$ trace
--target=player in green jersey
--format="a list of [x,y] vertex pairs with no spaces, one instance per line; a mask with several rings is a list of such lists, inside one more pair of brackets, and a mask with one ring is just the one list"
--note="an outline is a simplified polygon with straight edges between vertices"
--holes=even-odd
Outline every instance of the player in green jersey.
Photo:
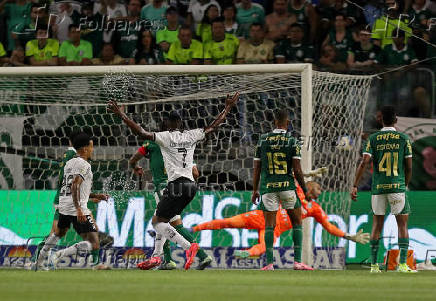
[[[167,185],[168,178],[165,168],[163,159],[159,145],[155,142],[150,140],[146,140],[136,153],[130,158],[129,163],[136,175],[142,176],[143,172],[143,168],[137,165],[138,161],[145,157],[150,160],[150,170],[152,174],[154,189],[154,194],[156,202],[156,206],[159,202],[163,191]],[[176,265],[171,256],[170,242],[164,239],[161,234],[156,234],[155,241],[155,248],[151,257],[152,258],[162,256],[162,251],[164,255],[164,261],[160,264],[159,269],[168,270],[176,269]],[[170,224],[186,239],[190,242],[194,242],[194,239],[190,231],[189,231],[183,227],[182,220],[180,215],[176,215],[170,220]],[[200,260],[200,263],[197,269],[202,270],[204,269],[212,263],[212,258],[206,254],[204,250],[200,248],[197,254]],[[151,269],[159,264],[150,261],[149,264],[140,265],[145,269]],[[199,173],[197,168],[194,164],[192,171],[194,179],[198,179]]]
[[[262,135],[257,146],[254,159],[253,188],[252,201],[255,205],[260,195],[261,202],[260,207],[264,210],[265,224],[266,266],[261,270],[274,270],[273,263],[273,253],[274,231],[276,224],[276,217],[280,202],[283,209],[286,209],[293,226],[294,258],[294,269],[299,270],[314,270],[301,262],[302,228],[302,217],[301,204],[295,192],[296,187],[294,181],[293,172],[304,193],[307,191],[300,163],[301,156],[299,142],[287,132],[290,123],[288,110],[280,110],[275,113],[275,121],[276,129],[269,133]],[[259,191],[259,181],[260,183],[260,194]]]
[[395,215],[398,227],[398,243],[400,251],[400,263],[398,267],[398,272],[417,272],[406,265],[409,240],[408,229],[407,224],[410,211],[410,207],[406,197],[406,190],[412,175],[412,147],[409,137],[403,133],[397,132],[394,126],[397,120],[394,106],[386,106],[382,108],[383,128],[370,136],[363,153],[363,159],[357,170],[353,188],[351,194],[352,199],[356,201],[357,195],[357,187],[366,168],[372,159],[373,165],[372,188],[372,198],[371,202],[373,214],[373,222],[370,245],[371,245],[371,272],[376,273],[381,272],[377,263],[377,256],[379,245],[380,234],[382,230],[387,206],[389,204],[391,214]]

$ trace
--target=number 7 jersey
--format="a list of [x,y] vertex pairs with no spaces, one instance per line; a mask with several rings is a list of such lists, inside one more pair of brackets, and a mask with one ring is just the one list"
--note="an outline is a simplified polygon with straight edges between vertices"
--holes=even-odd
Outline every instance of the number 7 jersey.
[[406,134],[398,132],[394,128],[386,127],[370,136],[363,153],[372,157],[373,165],[372,188],[372,195],[403,192],[406,190],[405,184],[405,159],[412,156],[412,148],[410,140]]
[[292,190],[296,189],[292,171],[292,159],[301,159],[301,149],[298,141],[287,132],[285,130],[275,129],[273,132],[262,135],[257,145],[254,160],[260,160],[261,164],[260,194]]

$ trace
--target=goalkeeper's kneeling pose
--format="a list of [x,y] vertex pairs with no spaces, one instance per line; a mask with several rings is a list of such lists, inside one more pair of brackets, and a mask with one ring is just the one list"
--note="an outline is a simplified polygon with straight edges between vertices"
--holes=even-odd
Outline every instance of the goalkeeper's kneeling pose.
[[[250,257],[257,257],[265,253],[266,250],[264,237],[265,229],[264,215],[262,210],[254,210],[238,215],[229,218],[214,220],[200,224],[192,228],[193,231],[212,230],[231,228],[256,229],[259,233],[259,243],[246,250],[236,251],[234,256],[243,258]],[[328,217],[319,204],[314,201],[318,198],[321,193],[321,189],[319,184],[315,182],[307,182],[307,197],[313,199],[310,203],[305,199],[300,186],[297,186],[297,193],[301,201],[303,209],[303,219],[309,217],[313,217],[317,222],[321,224],[326,231],[335,236],[347,239],[358,243],[365,244],[369,242],[369,234],[361,231],[353,235],[344,232],[328,221]],[[292,229],[292,225],[286,210],[282,209],[277,212],[276,222],[276,226],[274,230],[274,242],[285,231]]]

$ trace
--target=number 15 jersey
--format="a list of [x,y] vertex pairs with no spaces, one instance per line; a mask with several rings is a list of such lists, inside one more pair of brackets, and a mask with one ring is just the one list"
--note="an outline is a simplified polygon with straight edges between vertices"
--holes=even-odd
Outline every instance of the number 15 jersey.
[[59,213],[65,215],[76,216],[77,214],[74,204],[72,196],[72,184],[73,180],[76,176],[80,176],[83,180],[80,186],[80,197],[79,204],[81,208],[84,215],[90,215],[91,213],[87,206],[89,196],[91,192],[93,175],[91,169],[91,165],[87,161],[80,157],[77,157],[70,160],[65,164],[62,184],[60,192],[59,203]]
[[184,177],[194,181],[192,173],[193,163],[193,157],[195,149],[197,143],[205,138],[204,129],[197,129],[191,130],[180,132],[182,131],[168,131],[155,133],[155,141],[160,147],[168,177],[168,182],[173,181],[181,177]]
[[372,188],[372,194],[374,195],[392,193],[399,193],[405,191],[405,179],[404,164],[405,158],[412,157],[412,148],[410,140],[406,134],[398,132],[392,127],[386,127],[371,135],[369,138],[363,153],[372,157],[373,165]]
[[292,190],[296,189],[292,172],[292,159],[301,159],[301,149],[297,140],[284,130],[276,129],[273,132],[265,134],[261,136],[256,148],[254,160],[261,160],[261,166],[260,194]]

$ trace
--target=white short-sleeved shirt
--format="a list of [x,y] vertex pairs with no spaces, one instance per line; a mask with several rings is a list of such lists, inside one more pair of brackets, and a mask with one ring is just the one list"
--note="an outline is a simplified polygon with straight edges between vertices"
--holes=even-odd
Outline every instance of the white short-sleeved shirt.
[[87,205],[91,191],[92,185],[93,174],[91,170],[91,165],[87,161],[80,157],[77,157],[70,160],[65,164],[64,171],[64,176],[62,184],[60,191],[59,202],[59,213],[65,215],[76,216],[77,214],[76,209],[74,205],[71,189],[73,180],[76,175],[82,177],[83,181],[80,186],[80,198],[79,203],[81,208],[84,215],[90,215],[91,213],[87,206]]
[[173,181],[180,177],[184,177],[194,181],[192,173],[193,164],[193,156],[197,142],[203,140],[205,136],[204,129],[197,129],[180,132],[181,131],[168,131],[155,133],[155,141],[160,147],[168,177],[168,181]]
[[197,24],[201,23],[202,20],[205,12],[210,5],[214,5],[217,6],[220,16],[221,14],[221,8],[217,1],[213,0],[203,5],[197,0],[191,0],[189,4],[188,11],[190,14],[191,12],[194,22]]

